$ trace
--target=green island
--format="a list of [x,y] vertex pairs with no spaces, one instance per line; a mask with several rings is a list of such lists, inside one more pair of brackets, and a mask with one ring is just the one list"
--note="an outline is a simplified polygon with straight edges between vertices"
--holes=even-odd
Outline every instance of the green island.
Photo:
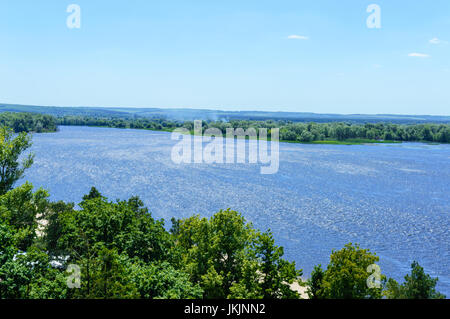
[[[0,299],[77,299],[154,298],[177,299],[181,298],[286,299],[306,298],[317,299],[441,299],[446,297],[435,290],[438,278],[432,278],[416,261],[411,264],[411,274],[406,274],[401,284],[379,272],[375,264],[380,259],[375,253],[351,243],[338,250],[331,252],[329,264],[324,267],[317,265],[308,280],[302,279],[303,271],[296,264],[285,259],[283,247],[277,246],[270,230],[258,230],[239,213],[228,209],[217,212],[208,218],[196,215],[183,219],[172,219],[169,231],[164,220],[156,220],[137,196],[125,200],[109,201],[94,186],[79,204],[50,201],[48,192],[43,189],[34,190],[30,182],[14,188],[16,183],[33,163],[34,155],[21,156],[32,144],[32,136],[25,131],[32,127],[23,128],[19,134],[2,125],[0,131]],[[37,117],[25,123],[33,126]]]

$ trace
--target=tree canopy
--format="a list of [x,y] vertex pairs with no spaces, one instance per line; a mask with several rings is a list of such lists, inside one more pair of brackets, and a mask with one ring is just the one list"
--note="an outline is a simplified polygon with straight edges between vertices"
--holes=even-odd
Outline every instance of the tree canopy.
[[19,161],[20,155],[31,146],[31,136],[24,133],[19,133],[16,137],[10,128],[4,127],[0,127],[0,194],[4,194],[8,191],[11,190],[15,182],[23,176],[25,170],[31,166],[33,162],[34,156],[33,154],[29,154],[21,161]]

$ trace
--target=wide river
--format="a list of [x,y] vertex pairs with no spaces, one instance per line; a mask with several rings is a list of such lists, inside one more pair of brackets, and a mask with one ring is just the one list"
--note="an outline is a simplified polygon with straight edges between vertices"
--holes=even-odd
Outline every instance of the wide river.
[[164,218],[168,227],[171,217],[183,218],[196,214],[209,216],[221,209],[231,208],[240,212],[260,230],[271,229],[278,244],[284,246],[286,257],[295,261],[307,278],[315,264],[327,265],[332,250],[341,248],[348,242],[358,243],[364,248],[368,248],[379,256],[382,273],[399,280],[410,271],[410,263],[415,259],[433,276],[439,276],[438,290],[450,297],[450,145],[429,145],[417,143],[343,146],[335,145],[312,145],[280,143],[280,165],[278,173],[271,175],[260,175],[260,164],[175,164],[171,159],[171,150],[177,142],[170,139],[170,133],[136,130],[78,127],[61,127],[58,133],[34,134],[32,151],[36,154],[34,165],[26,173],[25,179],[50,191],[51,199],[78,202],[94,186],[111,199],[127,199],[134,194],[140,196],[156,218]]

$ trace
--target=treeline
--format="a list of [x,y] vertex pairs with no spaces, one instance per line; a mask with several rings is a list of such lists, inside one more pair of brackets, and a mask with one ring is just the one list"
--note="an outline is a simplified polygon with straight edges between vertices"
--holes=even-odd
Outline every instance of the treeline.
[[281,138],[290,141],[294,140],[307,142],[334,139],[341,141],[349,139],[362,139],[392,141],[421,141],[446,143],[450,142],[450,125],[446,124],[423,124],[405,125],[385,123],[380,123],[374,124],[370,123],[362,124],[330,123],[316,124],[318,123],[298,123],[287,125],[281,128]]
[[4,126],[9,127],[13,129],[15,133],[28,132],[35,132],[39,133],[48,132],[55,132],[57,128],[56,118],[50,115],[46,115],[35,113],[23,113],[5,112],[0,114],[0,126]]
[[31,146],[30,134],[13,134],[11,130],[0,126],[0,298],[18,299],[127,298],[243,298],[247,299],[270,298],[300,298],[299,292],[292,285],[307,285],[309,298],[445,298],[435,290],[437,278],[432,278],[416,263],[412,263],[412,270],[402,284],[383,276],[375,264],[379,259],[374,253],[351,244],[331,254],[329,263],[324,271],[320,265],[316,267],[307,283],[301,282],[302,271],[296,264],[285,259],[283,247],[277,246],[270,230],[263,232],[256,229],[237,212],[230,210],[220,211],[208,219],[197,215],[184,219],[172,219],[172,227],[167,231],[163,220],[155,220],[138,197],[111,202],[93,187],[75,209],[74,203],[50,202],[48,193],[41,188],[35,192],[29,183],[13,188],[33,162],[32,153],[19,162],[20,154]]
[[[203,132],[209,128],[219,128],[225,136],[227,128],[242,128],[246,130],[250,128],[267,128],[270,137],[270,130],[274,128],[280,128],[280,137],[281,141],[298,142],[334,141],[358,140],[369,141],[405,141],[450,143],[450,124],[411,124],[371,123],[361,124],[336,122],[326,123],[295,123],[287,121],[260,121],[232,120],[228,121],[202,121]],[[147,118],[110,118],[87,116],[72,116],[56,117],[34,113],[20,113],[6,112],[0,114],[0,125],[11,127],[16,133],[25,132],[56,132],[57,125],[90,126],[118,128],[145,129],[159,131],[172,131],[177,128],[183,127],[193,132],[194,126],[194,121],[173,121],[165,119]]]
[[94,126],[99,127],[122,128],[141,129],[145,129],[159,131],[171,131],[176,128],[183,127],[183,122],[171,121],[163,119],[137,118],[108,118],[102,117],[80,116],[65,116],[63,117],[57,118],[58,125],[77,126]]
[[[450,143],[450,124],[413,124],[371,123],[361,124],[334,122],[330,123],[296,123],[284,121],[256,121],[232,120],[228,122],[222,121],[202,121],[203,130],[210,128],[218,128],[225,134],[227,128],[241,128],[245,129],[252,128],[268,128],[270,136],[270,129],[276,128],[280,128],[280,137],[281,141],[303,142],[325,141],[330,140],[342,141],[354,139],[360,139],[370,141],[418,141],[445,143]],[[183,127],[192,131],[194,127],[194,121],[189,121],[181,122],[162,119],[131,118],[127,119],[85,117],[69,116],[58,119],[58,124],[65,125],[76,125],[142,129],[170,131],[176,128]]]

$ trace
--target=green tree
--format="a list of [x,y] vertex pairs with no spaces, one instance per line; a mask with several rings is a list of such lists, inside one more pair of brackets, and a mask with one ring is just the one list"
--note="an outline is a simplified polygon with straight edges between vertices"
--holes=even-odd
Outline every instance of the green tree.
[[11,293],[11,288],[9,285],[9,270],[10,264],[18,250],[15,246],[15,238],[14,233],[11,227],[2,219],[0,219],[0,299],[10,297]]
[[373,299],[381,298],[382,288],[368,288],[367,280],[370,274],[367,270],[368,266],[378,262],[379,258],[366,249],[361,249],[357,244],[352,246],[351,242],[342,249],[338,251],[333,251],[330,257],[330,261],[322,281],[323,285],[323,295],[325,298],[338,299],[364,299],[368,298]]
[[18,249],[25,251],[32,245],[36,238],[39,222],[45,217],[45,213],[48,205],[48,193],[42,189],[40,189],[33,193],[33,187],[30,183],[26,183],[0,196],[0,218],[7,223],[14,230]]
[[171,264],[167,262],[146,264],[140,261],[132,264],[129,268],[131,272],[131,279],[138,291],[140,298],[150,299],[182,299],[201,298],[203,294],[202,289],[197,285],[192,284],[189,280],[189,275],[181,270],[176,269]]
[[[242,267],[245,257],[245,251],[249,244],[253,231],[250,225],[246,224],[245,220],[239,213],[229,210],[217,212],[210,220],[196,216],[180,221],[178,232],[176,239],[180,247],[183,251],[183,262],[186,266],[186,270],[190,274],[192,282],[199,282],[205,293],[205,298],[226,298],[230,292],[230,288],[232,284],[240,279]],[[221,295],[209,294],[208,291],[219,291]],[[210,283],[215,283],[220,284],[220,287],[213,287]],[[212,280],[211,276],[216,277],[216,273],[218,277]],[[207,281],[208,287],[205,286]]]
[[297,270],[294,262],[289,262],[283,259],[284,252],[282,247],[276,246],[271,231],[263,233],[258,232],[253,241],[248,252],[242,268],[242,275],[240,280],[233,283],[228,297],[234,299],[259,299],[263,298],[268,299],[295,299],[299,298],[299,293],[291,289],[291,285],[302,275],[302,270]]
[[106,198],[100,196],[85,200],[80,203],[81,210],[67,210],[59,214],[58,218],[51,223],[49,227],[55,223],[59,224],[57,228],[61,235],[57,241],[57,250],[80,256],[88,256],[94,244],[100,243],[109,249],[117,248],[120,254],[125,253],[131,258],[137,257],[146,262],[170,259],[173,242],[170,234],[164,228],[164,222],[154,220],[148,210],[142,206],[142,202],[137,198],[133,198],[128,201],[109,202]]
[[101,193],[94,187],[91,187],[89,194],[83,196],[83,201],[90,200],[88,199],[93,199],[102,197]]
[[133,281],[128,266],[128,257],[125,255],[120,255],[116,249],[109,249],[99,244],[95,246],[95,257],[91,259],[86,257],[76,261],[75,264],[79,265],[81,269],[81,288],[74,291],[76,297],[92,299],[123,299],[136,298],[140,295]]
[[197,216],[174,222],[173,231],[177,246],[181,249],[182,262],[192,282],[198,283],[204,292],[203,298],[297,298],[298,294],[290,289],[290,285],[301,275],[301,270],[295,269],[295,264],[282,259],[284,249],[275,245],[271,232],[261,234],[238,213],[232,210],[220,211],[208,219]]
[[323,297],[323,280],[325,273],[321,266],[322,265],[319,265],[314,267],[313,271],[312,271],[310,279],[309,278],[307,282],[308,290],[307,288],[307,293],[310,299],[322,299]]
[[283,259],[284,251],[283,247],[276,246],[272,233],[270,231],[257,235],[255,248],[259,266],[258,271],[261,275],[261,280],[259,284],[263,298],[299,298],[298,293],[290,289],[290,285],[294,283],[302,275],[302,271],[295,268],[295,262],[291,263]]
[[284,130],[282,131],[281,132],[281,140],[290,141],[295,141],[297,138],[297,136],[295,132],[288,130],[289,131]]
[[311,132],[307,131],[303,131],[299,137],[298,139],[303,142],[309,142],[313,141],[315,137],[314,136]]
[[30,247],[25,253],[15,249],[14,254],[2,265],[0,265],[0,297],[14,299],[51,298],[64,298],[68,296],[67,291],[67,287],[61,272],[51,266],[50,262],[49,255],[45,252],[36,247]]
[[19,160],[20,155],[31,146],[31,136],[23,132],[15,136],[12,130],[6,127],[0,127],[0,195],[4,194],[8,191],[11,190],[15,182],[23,176],[25,170],[31,166],[33,162],[34,156],[33,154],[28,154],[20,163]]
[[46,220],[46,225],[43,238],[44,244],[47,249],[51,255],[59,256],[64,254],[64,251],[61,251],[58,242],[63,234],[63,225],[61,217],[64,214],[72,215],[75,205],[72,203],[66,203],[62,201],[49,203],[45,216]]
[[391,277],[386,283],[386,289],[384,292],[385,296],[390,299],[445,299],[445,296],[436,291],[435,287],[439,278],[433,278],[429,275],[425,273],[424,269],[415,260],[411,265],[411,274],[405,276],[405,282],[400,285],[393,279]]

